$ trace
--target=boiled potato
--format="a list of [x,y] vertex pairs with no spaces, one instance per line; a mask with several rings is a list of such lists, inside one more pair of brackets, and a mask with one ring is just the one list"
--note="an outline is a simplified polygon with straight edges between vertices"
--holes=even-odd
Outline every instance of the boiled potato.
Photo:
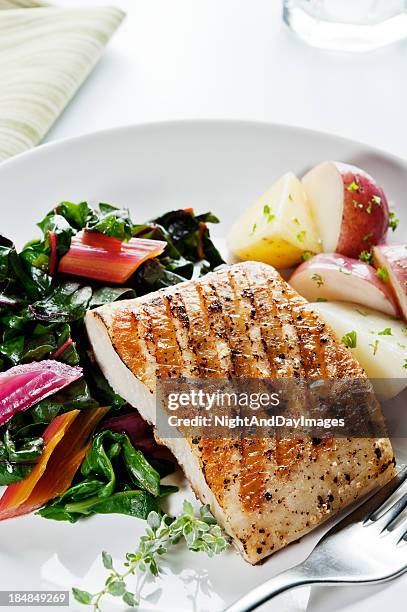
[[307,251],[315,253],[322,251],[305,193],[300,180],[290,171],[281,178],[266,192],[259,199],[253,206],[244,212],[233,227],[228,238],[228,246],[233,255],[242,260],[255,260],[270,264],[278,268],[286,268],[300,262],[302,254]]
[[396,395],[404,389],[407,385],[407,328],[404,322],[357,304],[338,302],[320,302],[310,304],[311,308],[319,313],[322,318],[333,328],[340,340],[344,338],[345,344],[349,345],[355,357],[364,369],[372,382],[379,397],[384,398],[389,398]]
[[358,258],[361,252],[369,249],[374,245],[382,243],[385,239],[389,224],[389,209],[386,196],[382,189],[376,182],[374,178],[358,167],[338,162],[327,161],[320,164],[314,168],[303,177],[302,181],[321,239],[324,252],[335,252],[353,258]]

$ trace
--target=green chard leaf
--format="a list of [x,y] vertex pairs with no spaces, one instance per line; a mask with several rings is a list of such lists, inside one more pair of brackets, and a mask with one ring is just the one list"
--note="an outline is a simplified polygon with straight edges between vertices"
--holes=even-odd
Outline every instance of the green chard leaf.
[[81,202],[77,204],[70,202],[64,201],[57,206],[55,210],[56,213],[64,217],[69,224],[71,226],[77,230],[81,230],[86,226],[87,222],[92,220],[95,216],[94,211],[89,206],[87,202]]
[[119,287],[99,287],[94,289],[89,304],[89,308],[95,308],[103,305],[109,303],[125,299],[131,299],[136,297],[136,294],[133,288]]
[[19,427],[17,424],[18,420],[12,419],[7,425],[0,428],[0,486],[12,484],[20,481],[27,477],[35,463],[38,457],[42,454],[43,448],[43,441],[36,431],[31,432],[29,427]]
[[51,252],[50,232],[53,232],[56,238],[56,247],[57,255],[61,257],[63,255],[69,250],[72,236],[74,232],[73,229],[66,219],[61,215],[52,211],[46,215],[42,221],[37,224],[44,234],[44,242],[43,247],[46,254]]
[[133,231],[133,226],[128,209],[120,209],[105,203],[99,203],[99,212],[95,214],[95,216],[87,222],[86,229],[90,231],[98,232],[118,239],[122,241],[128,241],[132,237]]
[[[75,522],[85,515],[117,513],[145,519],[152,510],[159,512],[157,497],[161,496],[160,477],[157,471],[149,464],[140,451],[134,448],[125,434],[117,433],[106,429],[94,435],[91,447],[88,451],[82,464],[80,472],[71,488],[58,498],[50,502],[37,513],[45,518]],[[175,489],[163,490],[164,496]]]
[[128,471],[133,480],[134,484],[149,492],[156,497],[160,495],[160,474],[151,466],[142,453],[134,448],[127,436],[124,436],[123,443],[124,460]]
[[[150,511],[159,511],[157,502],[153,496],[145,491],[135,490],[130,490],[116,493],[105,499],[98,500],[90,508],[92,513],[103,514],[122,514],[146,520]],[[72,505],[69,507],[74,510]]]
[[29,306],[29,310],[32,316],[39,321],[54,322],[62,322],[62,323],[75,321],[83,318],[91,300],[92,296],[92,290],[90,286],[86,285],[82,285],[76,282],[61,282],[55,288],[52,294],[48,297],[42,300],[35,302]]

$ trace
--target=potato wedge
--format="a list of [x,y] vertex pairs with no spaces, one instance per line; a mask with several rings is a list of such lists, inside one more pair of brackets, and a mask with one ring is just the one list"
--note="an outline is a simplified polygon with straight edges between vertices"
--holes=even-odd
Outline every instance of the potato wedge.
[[301,182],[292,172],[288,172],[282,177],[267,191],[238,219],[232,229],[228,238],[228,246],[233,255],[239,259],[261,261],[279,268],[287,268],[300,262],[302,254],[307,251],[314,253],[321,252],[321,247],[306,195]]
[[406,367],[407,347],[407,328],[404,322],[357,304],[338,302],[310,303],[311,308],[319,313],[322,318],[334,329],[340,339],[346,339],[351,334],[352,341],[349,345],[355,357],[372,380],[373,385],[379,397],[385,399],[395,396],[407,386],[407,371]]

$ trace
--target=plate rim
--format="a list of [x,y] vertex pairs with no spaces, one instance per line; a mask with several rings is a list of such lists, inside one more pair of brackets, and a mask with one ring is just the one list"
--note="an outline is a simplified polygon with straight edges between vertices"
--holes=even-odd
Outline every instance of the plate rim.
[[[0,163],[0,173],[17,168],[19,164],[24,164],[33,159],[41,161],[41,155],[49,156],[49,152],[54,152],[59,155],[64,155],[65,149],[80,147],[82,142],[86,146],[94,146],[99,141],[124,138],[129,134],[128,138],[141,132],[145,133],[151,130],[186,128],[189,126],[191,129],[200,128],[232,127],[273,131],[284,137],[285,132],[301,138],[310,138],[322,141],[331,140],[346,144],[351,147],[360,148],[393,161],[402,166],[407,175],[407,159],[365,142],[342,136],[335,133],[323,130],[318,130],[290,124],[244,119],[212,118],[183,119],[134,123],[112,127],[58,139],[38,145]],[[365,595],[359,599],[361,607],[368,609],[370,595]],[[346,604],[341,603],[340,610],[345,611]]]
[[133,123],[105,128],[41,143],[14,156],[0,162],[0,173],[3,169],[24,161],[30,157],[40,155],[49,151],[62,149],[66,146],[74,146],[79,143],[117,135],[131,131],[146,131],[159,128],[171,128],[191,126],[198,127],[222,125],[251,128],[268,129],[279,131],[288,131],[292,133],[302,133],[305,137],[322,138],[331,138],[353,146],[359,146],[369,150],[374,153],[384,156],[398,163],[407,166],[407,158],[397,155],[386,149],[357,139],[349,138],[327,130],[319,130],[292,124],[246,119],[220,118],[191,118]]

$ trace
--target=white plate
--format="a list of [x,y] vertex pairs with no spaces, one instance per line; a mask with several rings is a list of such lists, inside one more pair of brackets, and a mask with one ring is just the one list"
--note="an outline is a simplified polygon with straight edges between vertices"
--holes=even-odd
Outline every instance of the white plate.
[[[211,210],[223,220],[213,233],[222,239],[236,215],[268,187],[276,177],[290,169],[300,175],[313,165],[325,159],[335,159],[356,164],[374,175],[396,205],[397,214],[403,219],[397,233],[399,242],[407,236],[407,164],[401,160],[366,146],[333,136],[290,127],[235,121],[192,121],[129,127],[95,134],[40,147],[0,166],[1,203],[1,233],[15,239],[19,245],[34,236],[34,223],[60,200],[104,202],[131,207],[134,220],[142,221],[172,208],[193,206],[199,212]],[[44,520],[34,515],[0,523],[0,589],[68,589],[74,585],[98,591],[105,577],[99,556],[102,549],[109,550],[118,562],[136,543],[145,523],[134,519],[114,515],[94,518],[73,525]],[[276,554],[260,567],[250,567],[232,551],[214,559],[179,551],[171,557],[166,574],[155,584],[147,584],[142,610],[215,612],[270,576],[304,559],[321,533],[322,528]],[[379,587],[301,589],[280,597],[270,609],[320,612],[340,610],[351,612],[382,611],[385,606],[395,612],[404,609],[407,577]],[[171,510],[175,509],[190,492],[184,483],[183,491],[171,498]],[[111,600],[105,609],[121,609],[120,603]],[[86,609],[72,602],[70,609]]]

